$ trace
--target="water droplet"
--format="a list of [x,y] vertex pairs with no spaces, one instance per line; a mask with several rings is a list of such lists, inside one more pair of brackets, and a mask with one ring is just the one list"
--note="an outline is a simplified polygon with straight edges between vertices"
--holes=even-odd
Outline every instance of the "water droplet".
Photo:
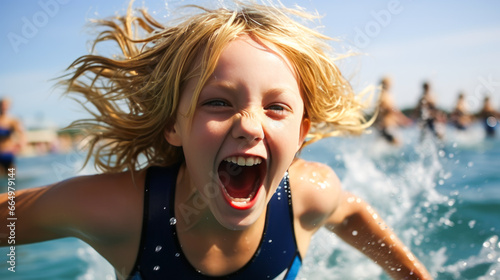
[[180,255],[180,253],[176,253],[175,256],[175,257],[179,257]]
[[355,236],[359,235],[358,234],[358,231],[354,230],[353,232],[352,230],[352,235]]
[[166,210],[166,207],[162,208],[165,210]]
[[177,221],[175,217],[171,217],[173,218],[170,218],[170,225],[174,225],[178,222]]
[[447,206],[451,206],[450,207],[454,205],[456,201],[454,200],[456,199],[450,199],[447,204],[449,205]]
[[326,182],[318,182],[318,184],[321,189],[325,189],[326,188],[328,183]]
[[153,270],[158,271],[160,268],[160,266],[156,265],[158,266],[154,266]]
[[472,162],[468,162],[467,166],[470,167],[471,167],[475,164]]
[[474,228],[474,227],[476,223],[476,221],[474,220],[470,220],[472,221],[469,221],[468,225],[471,229]]
[[440,157],[444,157],[445,155],[445,151],[441,150],[440,151],[439,149],[438,154]]
[[159,252],[162,248],[162,246],[158,245],[157,247],[156,245],[155,252]]

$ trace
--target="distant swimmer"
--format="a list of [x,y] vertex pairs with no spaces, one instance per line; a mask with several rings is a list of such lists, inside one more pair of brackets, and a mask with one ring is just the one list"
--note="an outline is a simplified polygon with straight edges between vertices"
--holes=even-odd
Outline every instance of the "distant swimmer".
[[481,121],[483,123],[486,133],[487,137],[494,137],[496,128],[499,126],[500,112],[496,111],[493,106],[491,102],[490,96],[486,96],[484,99],[483,106],[479,112],[476,115]]
[[381,91],[379,101],[379,110],[377,118],[374,126],[378,129],[382,137],[390,143],[395,145],[400,144],[400,140],[396,137],[396,131],[398,127],[410,125],[412,123],[411,119],[404,115],[395,105],[390,91],[391,85],[391,79],[388,77],[384,77],[381,81]]
[[434,98],[431,93],[430,86],[429,82],[424,82],[422,86],[423,92],[421,97],[415,110],[417,116],[418,122],[422,132],[421,135],[421,139],[422,139],[426,131],[430,131],[437,137],[442,140],[443,134],[436,126],[437,122],[441,121],[445,118],[442,113],[437,107]]
[[15,156],[20,150],[24,142],[24,135],[22,126],[20,121],[10,116],[8,112],[11,103],[10,99],[5,98],[0,100],[0,176],[4,176],[8,173],[8,169],[14,167],[15,161]]
[[470,114],[468,111],[464,93],[459,93],[458,97],[457,102],[453,111],[451,112],[450,116],[450,120],[451,122],[454,126],[455,127],[460,130],[465,130],[471,123],[472,119]]

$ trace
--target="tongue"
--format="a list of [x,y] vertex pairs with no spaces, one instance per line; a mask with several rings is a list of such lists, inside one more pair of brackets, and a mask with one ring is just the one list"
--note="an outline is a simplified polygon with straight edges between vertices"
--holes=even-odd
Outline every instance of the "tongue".
[[255,182],[257,181],[259,173],[258,172],[258,165],[250,166],[240,166],[229,162],[223,161],[220,165],[218,171],[220,180],[231,198],[241,198],[245,199],[250,197],[253,193],[255,188]]

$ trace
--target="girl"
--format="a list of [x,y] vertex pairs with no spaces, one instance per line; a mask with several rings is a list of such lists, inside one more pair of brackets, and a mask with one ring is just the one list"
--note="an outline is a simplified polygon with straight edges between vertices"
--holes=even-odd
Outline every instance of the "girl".
[[[359,133],[368,126],[351,89],[327,53],[326,37],[293,21],[291,15],[305,15],[297,11],[280,8],[243,4],[236,10],[221,9],[211,10],[205,9],[175,26],[164,27],[143,11],[141,17],[135,17],[130,9],[125,17],[98,22],[106,28],[96,40],[96,44],[106,40],[116,41],[122,50],[122,57],[109,58],[95,55],[82,56],[71,65],[74,71],[67,80],[68,91],[80,93],[95,108],[88,108],[95,119],[78,121],[73,126],[86,130],[89,137],[89,156],[94,155],[96,165],[104,174],[74,178],[44,187],[16,193],[16,214],[20,222],[16,230],[16,243],[26,243],[71,236],[80,238],[92,246],[114,266],[119,279],[210,279],[214,277],[233,279],[294,279],[313,234],[324,226],[380,264],[393,278],[430,279],[428,272],[365,202],[342,190],[335,172],[325,165],[299,159],[295,156],[305,144],[343,132]],[[3,195],[1,207],[7,208],[7,197]],[[145,39],[135,36],[146,33]]]

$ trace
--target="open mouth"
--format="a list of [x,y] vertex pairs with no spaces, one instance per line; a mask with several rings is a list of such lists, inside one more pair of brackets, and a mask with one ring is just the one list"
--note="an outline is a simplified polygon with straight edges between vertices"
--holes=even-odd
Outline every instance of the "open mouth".
[[254,204],[254,200],[262,184],[265,173],[265,166],[261,157],[253,157],[233,156],[225,159],[221,162],[218,168],[218,176],[223,188],[226,199],[230,204],[234,208],[242,210],[251,208]]

